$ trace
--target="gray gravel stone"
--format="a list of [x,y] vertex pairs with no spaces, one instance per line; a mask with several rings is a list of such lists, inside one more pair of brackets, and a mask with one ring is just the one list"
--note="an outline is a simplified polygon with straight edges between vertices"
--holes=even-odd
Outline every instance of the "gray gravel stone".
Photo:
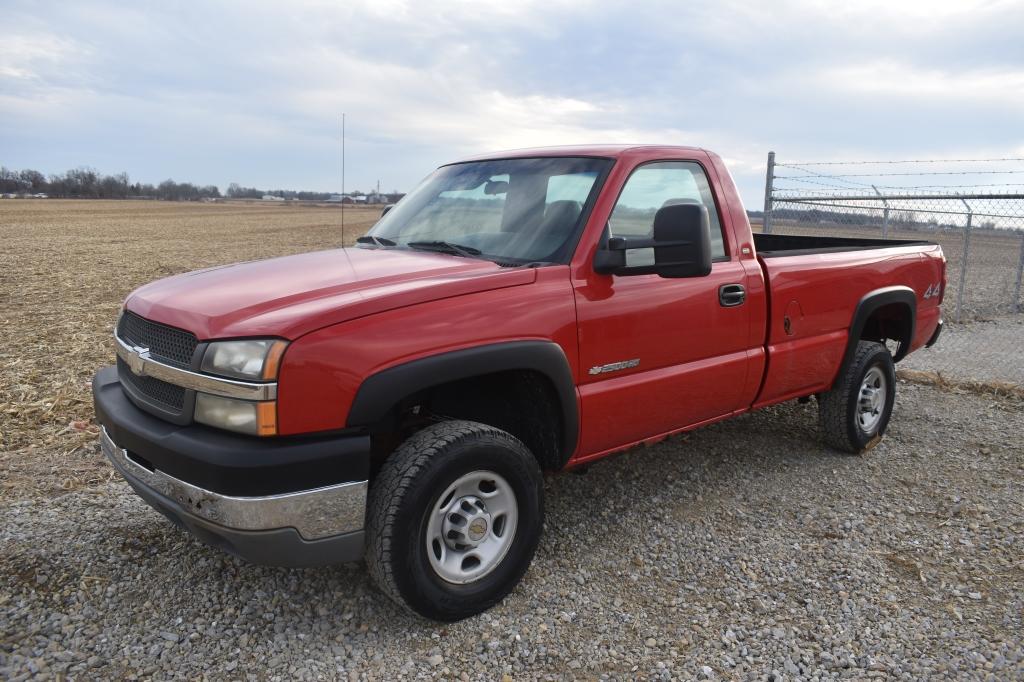
[[822,448],[816,435],[816,405],[783,404],[596,464],[584,475],[548,476],[546,528],[536,559],[522,582],[505,601],[484,615],[454,624],[436,624],[409,616],[374,590],[361,565],[295,570],[251,566],[198,542],[168,523],[119,481],[53,498],[8,496],[0,508],[0,677],[104,679],[500,679],[1006,679],[1024,679],[1024,578],[1019,557],[1024,556],[1024,407],[1020,402],[946,392],[900,382],[896,414],[884,442],[864,457],[841,456]]

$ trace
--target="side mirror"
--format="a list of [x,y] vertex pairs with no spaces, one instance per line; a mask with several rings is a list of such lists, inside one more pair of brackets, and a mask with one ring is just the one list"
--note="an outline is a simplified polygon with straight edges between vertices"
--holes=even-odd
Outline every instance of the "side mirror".
[[[707,208],[699,204],[677,204],[663,207],[655,215],[651,239],[642,239],[615,237],[608,239],[606,247],[595,254],[594,270],[600,274],[611,274],[623,276],[654,274],[667,278],[701,277],[710,274],[712,265],[710,246],[710,221]],[[652,248],[654,252],[654,265],[626,266],[626,250]]]
[[382,209],[381,213],[381,217],[384,217],[393,207],[394,209],[394,204],[388,204],[390,205],[385,205]]

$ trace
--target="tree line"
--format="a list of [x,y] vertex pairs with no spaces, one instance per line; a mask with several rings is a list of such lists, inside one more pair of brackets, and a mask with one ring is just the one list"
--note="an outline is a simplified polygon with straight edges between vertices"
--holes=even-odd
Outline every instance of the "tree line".
[[[244,199],[260,199],[266,196],[272,196],[284,199],[291,199],[309,201],[326,201],[339,198],[338,194],[334,192],[301,191],[277,189],[267,190],[242,186],[237,183],[230,183],[226,193],[227,198]],[[349,197],[360,197],[383,198],[386,203],[396,203],[405,194],[395,191],[388,193],[365,193],[359,190],[354,190],[345,194]]]
[[331,197],[333,193],[325,192],[281,190],[264,190],[256,188],[240,186],[238,183],[231,183],[227,190],[226,196],[230,198],[245,199],[260,199],[266,195],[280,197],[286,199],[292,199],[316,201],[325,201]]
[[156,185],[131,181],[127,173],[106,175],[87,167],[72,169],[64,173],[46,175],[33,169],[15,170],[0,166],[0,193],[11,194],[45,194],[50,197],[107,199],[148,198],[167,200],[193,200],[222,197],[219,188],[213,185],[200,186],[187,182],[179,182],[169,179]]
[[[182,201],[221,198],[222,194],[217,186],[211,185],[200,186],[189,182],[179,182],[169,179],[155,185],[148,183],[132,182],[127,173],[106,175],[88,167],[73,168],[64,173],[46,175],[33,169],[15,170],[0,166],[0,194],[44,194],[50,197],[67,198],[114,199],[141,198]],[[267,195],[290,199],[313,201],[326,201],[336,195],[328,192],[281,190],[265,190],[241,186],[237,183],[231,183],[226,194],[227,198],[260,199]],[[395,192],[385,195],[389,202],[397,201],[403,194]],[[363,196],[362,192],[351,192],[349,196]]]

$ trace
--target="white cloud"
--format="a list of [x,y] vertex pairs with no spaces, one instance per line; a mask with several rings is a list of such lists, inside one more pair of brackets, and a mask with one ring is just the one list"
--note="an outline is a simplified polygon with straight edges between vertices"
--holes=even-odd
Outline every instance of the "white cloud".
[[54,165],[48,172],[84,163],[126,170],[143,180],[158,180],[170,174],[209,182],[328,187],[335,171],[340,113],[348,113],[350,174],[355,187],[384,177],[389,185],[407,188],[433,164],[491,149],[588,142],[682,143],[714,148],[730,163],[749,202],[759,203],[765,155],[770,147],[791,158],[926,156],[1020,148],[1024,69],[1018,28],[1024,21],[1024,3],[982,0],[835,3],[824,0],[779,0],[770,4],[724,0],[718,3],[639,2],[623,5],[585,0],[441,0],[431,3],[391,0],[279,2],[233,0],[186,6],[128,6],[109,0],[86,0],[57,9],[24,0],[7,0],[0,30],[0,143],[6,166]]
[[1024,106],[1024,68],[996,70],[992,69],[955,71],[936,68],[924,68],[892,60],[876,60],[865,63],[830,67],[817,74],[818,87],[861,95],[870,95],[907,100],[934,99],[951,102],[961,99],[977,104],[981,102],[994,106],[1005,105]]
[[834,2],[833,0],[803,0],[801,4],[827,14],[840,17],[873,17],[877,18],[906,17],[921,20],[942,22],[954,17],[972,16],[1000,11],[1014,7],[1014,0],[896,0],[861,0],[851,3]]
[[0,83],[7,79],[18,81],[39,81],[57,74],[62,70],[73,66],[74,60],[86,57],[89,52],[88,48],[72,40],[55,35],[43,33],[33,34],[0,34]]

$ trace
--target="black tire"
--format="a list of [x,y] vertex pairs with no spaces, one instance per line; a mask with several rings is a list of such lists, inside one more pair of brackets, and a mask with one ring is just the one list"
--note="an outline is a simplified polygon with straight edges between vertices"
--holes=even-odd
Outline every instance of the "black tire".
[[[381,590],[398,604],[424,617],[441,621],[455,621],[483,612],[505,597],[524,575],[535,553],[543,525],[543,479],[537,460],[521,441],[504,431],[484,424],[468,421],[447,421],[432,425],[416,433],[390,455],[372,483],[368,495],[366,561],[370,575]],[[519,515],[510,546],[488,573],[466,584],[455,584],[444,579],[432,566],[427,547],[428,512],[441,502],[439,498],[453,482],[475,471],[493,472],[504,478],[514,493]]]
[[[895,399],[895,369],[891,353],[882,343],[861,340],[858,344],[852,360],[847,368],[837,379],[832,389],[818,396],[819,410],[819,423],[825,442],[837,450],[857,454],[870,450],[881,440],[890,419]],[[879,391],[884,397],[884,406],[877,410],[877,420],[867,428],[863,426],[859,416],[861,412],[861,389],[866,377],[873,370],[877,371],[884,380],[884,391]],[[878,378],[879,374],[872,374],[872,378]],[[873,419],[869,414],[866,419]]]

